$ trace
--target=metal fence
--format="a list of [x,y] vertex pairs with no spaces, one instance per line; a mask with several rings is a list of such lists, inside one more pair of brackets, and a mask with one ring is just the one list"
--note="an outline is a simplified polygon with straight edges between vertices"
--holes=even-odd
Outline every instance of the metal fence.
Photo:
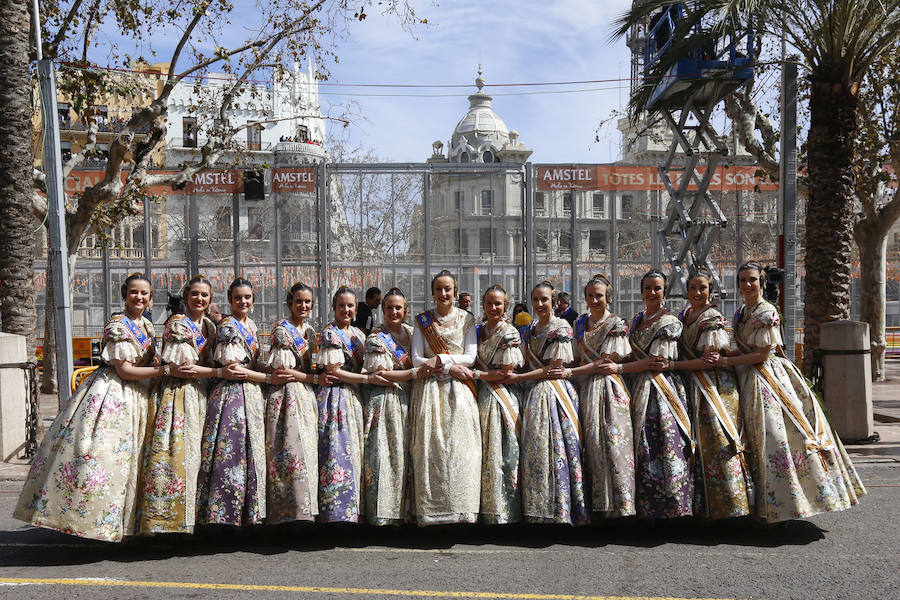
[[[540,168],[530,164],[459,164],[438,162],[407,164],[322,164],[264,170],[265,192],[254,199],[239,190],[215,190],[196,185],[147,203],[143,214],[125,221],[112,231],[106,248],[93,236],[84,241],[73,275],[75,334],[98,335],[108,315],[121,306],[119,287],[130,272],[148,272],[154,284],[154,323],[165,321],[166,292],[176,294],[191,276],[200,272],[213,282],[214,300],[227,310],[225,290],[237,273],[253,282],[256,294],[253,318],[264,332],[286,313],[285,292],[294,282],[303,281],[317,290],[314,325],[320,327],[330,320],[331,293],[341,284],[353,288],[361,299],[367,287],[402,288],[414,313],[430,305],[430,279],[445,267],[456,275],[460,290],[471,293],[477,304],[483,290],[496,282],[508,290],[511,302],[527,302],[527,290],[543,279],[572,294],[575,310],[584,310],[582,287],[594,272],[606,274],[614,284],[614,311],[628,318],[642,308],[639,279],[650,266],[664,266],[657,235],[666,211],[667,195],[651,186],[584,190],[546,190],[535,180]],[[740,301],[734,278],[737,265],[751,257],[772,265],[776,262],[778,233],[777,193],[740,189],[714,191],[729,222],[717,236],[712,253],[723,284],[722,313],[731,315]],[[36,264],[40,313],[47,284],[42,242]],[[900,318],[892,303],[889,307],[888,325],[900,325]],[[900,299],[900,286],[891,280],[887,299]],[[802,324],[802,303],[794,315],[787,315],[786,323]],[[802,255],[797,295],[802,298]],[[669,306],[680,310],[682,300],[672,299]]]

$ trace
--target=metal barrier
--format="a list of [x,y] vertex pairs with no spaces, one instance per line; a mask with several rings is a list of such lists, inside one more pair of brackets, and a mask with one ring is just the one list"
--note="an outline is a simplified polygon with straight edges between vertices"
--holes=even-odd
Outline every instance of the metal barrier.
[[0,368],[9,368],[22,369],[26,371],[29,380],[26,416],[26,433],[23,457],[28,458],[33,457],[36,453],[37,447],[38,407],[37,365],[33,362],[26,362],[22,363],[14,363],[0,364]]

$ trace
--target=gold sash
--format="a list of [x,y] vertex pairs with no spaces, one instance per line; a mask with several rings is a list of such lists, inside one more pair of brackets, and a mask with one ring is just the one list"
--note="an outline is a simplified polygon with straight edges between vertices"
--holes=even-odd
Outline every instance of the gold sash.
[[[521,441],[522,429],[521,416],[516,402],[511,398],[507,389],[504,385],[493,382],[482,380],[494,398],[498,403],[507,416],[514,424],[517,437]],[[476,356],[477,364],[484,370],[490,370],[488,365],[478,356]]]
[[[418,317],[415,320],[422,331],[424,337],[432,351],[435,355],[444,354],[450,354],[449,348],[445,340],[437,330],[433,320],[427,327],[423,327]],[[477,399],[477,387],[474,381],[466,380],[459,380],[469,388],[475,398]]]
[[[657,372],[652,374],[648,371],[650,375],[650,381],[657,390],[661,399],[665,402],[673,415],[679,428],[687,438],[691,446],[692,454],[697,444],[693,437],[691,421],[685,407],[682,403],[676,392],[662,374]],[[648,356],[638,344],[632,344],[632,347],[635,352],[645,358]]]
[[[592,348],[588,346],[584,339],[587,333],[585,331],[585,336],[578,340],[582,348],[586,355],[596,360],[601,360],[604,358]],[[630,395],[626,386],[620,375],[615,373],[606,376],[609,377],[620,387],[622,392],[630,399]],[[610,333],[607,330],[606,334],[600,337],[604,339]],[[613,322],[608,328],[610,331],[614,324]],[[612,320],[613,316],[610,316],[610,320]]]
[[[559,380],[555,379],[547,379],[554,391],[557,397],[557,401],[563,411],[572,423],[576,433],[580,447],[583,443],[583,437],[580,422],[576,411],[565,389]],[[534,353],[529,343],[525,344],[528,354],[529,362],[537,368],[543,367],[543,365],[538,357]]]

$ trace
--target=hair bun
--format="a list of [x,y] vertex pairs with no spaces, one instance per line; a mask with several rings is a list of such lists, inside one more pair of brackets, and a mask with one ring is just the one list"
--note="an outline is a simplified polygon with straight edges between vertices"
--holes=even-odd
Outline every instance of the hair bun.
[[543,286],[548,287],[552,290],[556,290],[552,283],[548,280],[542,280],[539,285]]

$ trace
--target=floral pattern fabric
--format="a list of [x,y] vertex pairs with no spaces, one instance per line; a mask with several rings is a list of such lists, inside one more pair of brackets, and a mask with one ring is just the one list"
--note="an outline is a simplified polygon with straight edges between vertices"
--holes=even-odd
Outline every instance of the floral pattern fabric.
[[[691,464],[691,440],[680,430],[674,414],[651,380],[653,373],[641,372],[634,375],[632,386],[632,416],[635,445],[636,511],[638,516],[650,518],[672,518],[692,515],[694,486]],[[636,317],[630,329],[631,347],[651,356],[651,348],[666,348],[682,334],[682,323],[665,308],[662,313],[649,323],[644,323],[642,314]],[[691,407],[681,376],[674,372],[663,372],[659,375],[664,378],[690,415]]]
[[[580,393],[582,426],[584,430],[584,458],[591,491],[591,511],[611,517],[635,515],[635,474],[634,441],[631,416],[631,399],[622,379],[617,376],[593,374],[583,380]],[[585,331],[575,344],[577,355],[582,364],[592,362],[605,355],[608,348],[620,344],[610,343],[609,338],[620,338],[628,350],[627,341],[628,330],[624,320],[614,315],[610,315],[593,330]],[[624,355],[611,357],[620,359],[627,355],[627,350]]]
[[[496,397],[496,393],[504,394],[516,411],[520,411],[520,403],[517,395],[513,389],[501,383],[492,384],[498,391],[492,391],[492,386],[486,382],[480,382],[477,401],[479,410],[482,446],[481,493],[480,515],[483,522],[494,524],[516,523],[521,520],[520,459],[519,433],[513,418]],[[503,320],[490,335],[479,339],[478,350],[478,366],[484,369],[496,369],[506,364],[520,366],[523,362],[520,349],[521,342],[519,333],[513,325]]]
[[[294,521],[312,521],[318,514],[318,407],[314,388],[310,383],[292,381],[285,384],[268,386],[266,397],[265,426],[267,476],[266,483],[267,523],[280,523]],[[299,351],[287,327],[279,323],[270,336],[269,366],[274,369],[283,367],[308,372],[310,367],[309,345],[304,353]],[[305,323],[299,332],[305,340],[312,340],[315,333],[313,327]],[[273,358],[284,352],[289,353],[290,358],[285,366]]]
[[[362,509],[362,458],[364,438],[364,419],[359,386],[339,382],[332,386],[322,386],[317,391],[318,421],[319,487],[318,492],[319,522],[358,522]],[[320,355],[328,358],[339,355],[343,357],[342,370],[359,372],[361,367],[359,355],[350,351],[341,338],[332,328],[328,326],[321,335]],[[361,330],[351,326],[351,334],[361,354],[365,337]]]
[[[772,352],[763,364],[790,400],[802,410],[812,427],[824,426],[826,438],[831,442],[830,448],[811,453],[806,450],[804,436],[785,413],[774,390],[760,376],[752,365],[737,367],[740,386],[740,393],[750,450],[750,467],[757,490],[756,513],[768,523],[807,517],[820,513],[843,510],[855,505],[866,491],[839,438],[825,419],[824,413],[816,408],[817,400],[805,380],[792,362]],[[749,341],[781,339],[778,330],[780,323],[777,309],[766,301],[762,301],[753,308],[742,307],[736,318],[735,338],[742,350],[748,351],[756,347]]]
[[[200,447],[207,406],[206,380],[186,379],[171,376],[162,378],[154,395],[148,420],[149,430],[146,440],[140,490],[139,529],[141,533],[192,533],[195,524],[196,486],[200,460]],[[185,323],[186,315],[176,315],[169,319],[164,327],[162,359],[181,358],[177,364],[206,364],[208,360],[213,342],[209,341],[215,334],[215,325],[204,317],[199,329],[207,342],[202,349],[197,347],[192,329]]]
[[[411,483],[408,418],[411,381],[388,386],[371,386],[364,410],[365,423],[364,430],[363,479],[366,519],[371,525],[401,524],[410,517],[410,495]],[[409,367],[400,363],[376,332],[366,339],[366,369],[371,372],[380,367],[387,370],[404,370]],[[411,340],[413,330],[410,325],[402,325]],[[402,349],[409,355],[411,349],[408,344]]]
[[[141,451],[146,430],[149,396],[145,381],[123,381],[110,364],[99,368],[83,382],[54,420],[33,460],[14,513],[15,518],[39,526],[82,537],[106,541],[119,541],[135,532],[137,495]],[[114,317],[105,325],[103,359],[107,361],[127,357],[137,366],[147,366],[155,355],[152,343],[145,349],[137,342],[121,318]],[[151,321],[142,318],[140,322],[152,341],[154,333]]]
[[[577,525],[588,523],[589,513],[586,504],[579,424],[573,421],[579,413],[579,399],[575,389],[568,380],[557,380],[575,412],[570,416],[563,408],[556,386],[548,380],[540,380],[530,387],[524,402],[522,414],[523,428],[521,453],[523,514],[527,522],[572,524]],[[544,331],[537,330],[535,321],[523,336],[530,369],[534,369],[566,356],[571,360],[573,333],[568,322],[553,316]]]
[[[752,481],[744,454],[739,453],[703,392],[700,380],[696,374],[687,372],[686,379],[693,409],[693,420],[697,444],[695,466],[696,472],[694,513],[715,519],[748,515],[754,499]],[[728,350],[728,341],[724,318],[713,305],[697,315],[684,313],[684,328],[681,338],[682,347],[686,350],[684,358],[702,356],[706,348],[717,351]],[[702,371],[716,391],[727,414],[739,434],[743,433],[743,420],[735,373],[729,368],[712,368]],[[714,347],[709,344],[715,339],[720,340]]]
[[[479,511],[481,463],[481,437],[478,408],[474,395],[466,384],[448,375],[438,375],[423,379],[416,379],[414,383],[410,417],[410,443],[414,486],[413,495],[413,510],[418,524],[455,523],[475,523]],[[437,328],[438,334],[445,340],[451,354],[465,354],[465,336],[475,324],[471,314],[456,307],[446,326]],[[424,344],[424,357],[429,358],[435,354],[426,340]],[[416,326],[414,336],[422,335],[420,327]]]
[[[249,381],[231,381],[222,379],[216,382],[210,393],[201,443],[201,457],[197,496],[197,522],[201,524],[250,525],[262,523],[266,515],[266,462],[264,424],[265,402],[260,385]],[[253,353],[233,321],[229,316],[219,325],[215,359],[220,366],[225,357],[241,357],[241,362],[253,369],[259,351]],[[257,329],[254,323],[249,318],[246,325],[255,338]]]

